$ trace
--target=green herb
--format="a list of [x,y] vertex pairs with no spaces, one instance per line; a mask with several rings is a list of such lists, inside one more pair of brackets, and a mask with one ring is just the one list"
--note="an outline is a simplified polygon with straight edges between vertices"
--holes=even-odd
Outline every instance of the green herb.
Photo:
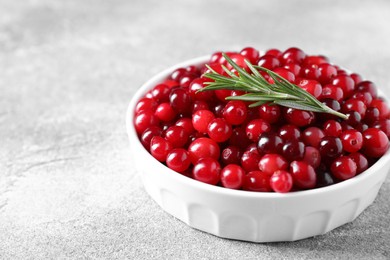
[[[252,65],[248,60],[244,60],[251,72],[249,73],[239,66],[224,53],[223,56],[232,67],[238,72],[238,76],[224,66],[222,66],[228,76],[224,76],[216,72],[210,67],[206,65],[210,71],[203,76],[213,80],[212,82],[206,82],[207,86],[198,91],[219,90],[223,89],[230,90],[238,90],[246,92],[246,94],[239,96],[232,96],[225,98],[228,100],[238,100],[254,102],[249,105],[249,107],[255,107],[266,103],[279,105],[296,109],[316,112],[332,114],[347,120],[347,116],[330,108],[316,99],[316,98],[309,93],[298,86],[291,83],[282,77],[272,71],[260,66]],[[259,72],[259,70],[267,73],[273,80],[274,84],[269,83]]]

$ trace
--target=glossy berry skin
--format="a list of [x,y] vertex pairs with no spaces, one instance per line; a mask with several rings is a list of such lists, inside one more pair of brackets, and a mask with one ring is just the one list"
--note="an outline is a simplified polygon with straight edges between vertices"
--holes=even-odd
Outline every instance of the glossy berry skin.
[[234,189],[240,189],[243,184],[244,180],[245,172],[239,165],[235,164],[229,164],[222,169],[220,174],[221,182],[222,186],[227,188]]
[[366,111],[367,108],[364,102],[358,99],[354,99],[352,98],[347,100],[346,100],[343,106],[343,112],[355,111],[359,113],[362,118],[364,118]]
[[241,158],[241,152],[239,148],[235,146],[228,146],[222,150],[221,157],[221,161],[224,165],[233,164],[240,164]]
[[317,127],[307,127],[303,132],[302,138],[305,144],[309,146],[318,147],[321,140],[325,135],[322,129],[321,129]]
[[244,169],[244,170],[248,172],[250,171],[254,171],[259,169],[259,167],[258,165],[261,158],[260,154],[256,151],[256,152],[249,151],[245,151],[242,156],[241,159],[241,165]]
[[157,116],[155,116],[154,112],[153,112],[149,110],[145,110],[147,111],[143,111],[137,114],[134,119],[134,124],[137,134],[140,135],[148,128],[152,126],[157,126],[159,123]]
[[135,109],[135,114],[138,114],[139,112],[146,111],[154,111],[158,105],[158,102],[155,100],[151,98],[149,98],[143,97],[145,98],[141,98],[138,102]]
[[275,123],[279,121],[281,115],[281,111],[279,106],[278,105],[274,105],[264,104],[259,107],[259,114],[260,118],[266,121],[271,124]]
[[302,79],[297,82],[297,85],[308,92],[312,95],[317,98],[319,98],[322,93],[322,87],[320,83],[315,80],[303,79]]
[[358,151],[362,148],[363,144],[363,138],[362,134],[358,131],[353,129],[351,129],[343,132],[340,137],[341,141],[342,141],[343,149],[348,152],[353,153]]
[[288,163],[285,158],[278,154],[266,154],[260,159],[259,164],[259,169],[264,172],[271,175],[272,174],[276,171],[279,170],[286,170],[288,167]]
[[155,114],[160,121],[168,122],[174,120],[176,116],[176,112],[175,111],[168,102],[164,102],[164,103],[159,104],[157,108],[156,109]]
[[351,77],[347,75],[339,75],[335,77],[334,77],[332,81],[332,85],[340,87],[343,91],[344,95],[344,97],[348,98],[349,97],[352,95],[355,88],[355,83]]
[[339,137],[341,134],[343,129],[342,128],[341,124],[335,120],[329,120],[324,123],[323,128],[324,133],[326,136]]
[[168,154],[173,148],[172,144],[163,138],[159,136],[155,136],[151,139],[150,146],[150,152],[152,156],[156,159],[161,162],[164,162],[166,159]]
[[322,157],[326,158],[335,158],[342,154],[343,148],[342,143],[340,139],[341,138],[329,136],[325,136],[325,137],[321,139],[321,141],[319,145],[319,150]]
[[209,81],[209,79],[205,78],[198,78],[194,80],[193,80],[189,86],[189,94],[193,100],[209,101],[213,99],[214,95],[214,93],[213,91],[209,91],[197,92],[200,90],[204,88],[205,87],[204,83]]
[[299,127],[302,127],[307,126],[314,122],[315,118],[314,113],[310,111],[306,111],[292,108],[288,108],[286,109],[285,110],[284,117],[287,121],[289,124],[293,124]]
[[319,151],[317,148],[309,146],[306,146],[305,149],[304,155],[302,160],[316,169],[320,165],[321,161],[321,156]]
[[301,137],[301,133],[300,129],[296,126],[291,124],[286,124],[282,126],[281,126],[278,132],[279,137],[284,141],[293,140],[299,140]]
[[207,110],[197,110],[192,116],[192,122],[194,129],[201,133],[207,133],[209,124],[215,117],[213,113],[211,111]]
[[278,67],[280,66],[280,62],[275,56],[269,55],[265,55],[261,57],[258,62],[258,66],[260,66],[268,69],[273,70]]
[[356,152],[348,155],[348,157],[352,159],[355,163],[357,167],[356,172],[356,174],[360,174],[361,173],[367,169],[368,169],[369,164],[367,158],[362,154],[358,152]]
[[377,98],[377,88],[375,84],[373,82],[369,81],[360,81],[356,86],[356,90],[359,92],[369,92],[373,98]]
[[257,170],[248,172],[244,177],[243,188],[243,189],[249,191],[264,192],[268,192],[272,191],[272,189],[270,185],[270,175],[264,172]]
[[378,99],[373,99],[370,105],[370,107],[374,107],[378,109],[379,111],[379,119],[386,119],[388,118],[390,114],[390,110],[388,106],[384,100]]
[[191,163],[189,156],[188,151],[182,148],[174,148],[167,154],[166,163],[169,168],[177,172],[181,173],[188,169]]
[[171,143],[174,148],[184,147],[184,145],[188,142],[189,136],[188,134],[183,127],[174,125],[172,126],[170,126],[165,132],[165,139]]
[[335,179],[332,174],[328,171],[320,171],[318,172],[317,173],[317,180],[316,187],[320,188],[323,187],[329,186],[335,184]]
[[336,178],[340,180],[346,180],[351,178],[355,176],[357,171],[357,167],[356,164],[350,157],[346,156],[342,156],[338,158],[334,160],[334,161],[331,165],[331,169],[332,175]]
[[332,78],[336,76],[337,74],[337,69],[332,65],[328,63],[323,63],[318,65],[319,76],[318,79],[319,80],[321,84],[326,84],[330,82]]
[[220,173],[221,169],[220,165],[216,159],[209,157],[205,158],[202,158],[198,160],[194,165],[193,171],[192,171],[194,179],[208,184],[215,185],[220,181]]
[[279,136],[274,133],[270,132],[265,132],[260,135],[258,142],[258,151],[260,154],[275,153],[279,153],[281,150],[283,145],[283,141],[282,140]]
[[185,130],[188,135],[192,134],[195,130],[192,124],[192,120],[189,118],[180,118],[180,119],[176,121],[175,125],[177,126],[181,126]]
[[270,180],[270,185],[273,191],[280,193],[286,193],[290,191],[292,189],[293,185],[293,180],[291,175],[289,172],[281,170],[277,170],[279,171],[274,172],[271,177]]
[[326,98],[335,100],[339,102],[343,100],[344,96],[344,92],[343,92],[342,88],[332,85],[325,85],[322,89],[322,93],[320,97],[321,100]]
[[294,184],[297,188],[304,189],[310,189],[315,187],[316,183],[316,173],[313,167],[306,163],[307,162],[299,161],[292,161],[290,165],[290,172],[292,176]]
[[249,140],[256,142],[258,141],[261,134],[267,132],[268,132],[272,129],[271,128],[270,124],[266,121],[262,119],[254,119],[249,122],[246,127],[246,134]]
[[246,47],[240,51],[240,53],[245,59],[249,60],[250,63],[255,64],[256,64],[259,58],[259,51],[254,48],[250,47]]
[[238,125],[242,124],[245,120],[247,116],[247,105],[242,101],[229,101],[224,108],[222,113],[223,117],[226,121],[228,123],[231,125]]
[[216,142],[209,138],[205,137],[200,137],[195,140],[189,145],[188,150],[191,161],[194,165],[199,159],[210,157],[215,159],[218,160],[220,155],[220,148],[218,144]]
[[283,157],[289,161],[302,160],[304,156],[305,150],[305,144],[302,142],[295,140],[289,140],[283,144],[282,151],[282,153]]
[[143,146],[144,146],[149,152],[151,139],[155,136],[161,136],[163,132],[161,128],[158,126],[153,126],[148,128],[141,134],[140,140]]
[[221,118],[214,118],[208,125],[207,129],[207,133],[211,139],[217,142],[224,142],[228,140],[232,134],[232,129],[231,125],[228,124],[225,119]]
[[151,93],[154,99],[155,100],[159,102],[159,103],[163,102],[167,102],[169,100],[169,96],[171,89],[170,87],[164,84],[158,84],[152,89]]
[[280,58],[283,64],[294,63],[301,63],[304,59],[306,56],[306,55],[301,49],[294,47],[292,47],[283,52]]
[[384,119],[386,120],[381,120],[376,122],[373,125],[374,128],[377,128],[383,131],[388,137],[389,139],[390,137],[390,119]]
[[378,158],[385,154],[388,149],[389,145],[389,140],[385,133],[379,129],[375,128],[369,128],[363,132],[363,138],[364,142],[363,147],[363,154],[364,154],[370,157],[377,158]]
[[183,88],[176,88],[171,90],[169,97],[169,101],[172,108],[178,113],[189,113],[191,106],[188,104],[191,104],[191,100],[190,96],[187,91]]

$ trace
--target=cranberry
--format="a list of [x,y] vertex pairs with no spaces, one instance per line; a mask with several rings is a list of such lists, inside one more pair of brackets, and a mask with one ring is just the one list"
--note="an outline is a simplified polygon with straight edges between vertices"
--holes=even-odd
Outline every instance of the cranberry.
[[321,156],[319,151],[317,148],[309,146],[307,146],[305,147],[304,156],[302,160],[313,167],[314,168],[320,167],[319,166],[321,162]]
[[172,144],[170,142],[159,136],[155,136],[151,139],[150,146],[150,152],[154,158],[161,162],[164,162],[166,159],[168,154],[173,148]]
[[305,162],[301,161],[292,161],[290,165],[290,172],[292,176],[294,185],[298,188],[303,189],[307,189],[314,188],[316,184],[316,173],[313,167]]
[[375,107],[368,107],[366,111],[366,116],[365,114],[364,122],[370,125],[374,124],[375,122],[379,121],[380,115],[380,114],[379,110]]
[[199,181],[213,185],[216,185],[220,180],[220,173],[221,169],[220,165],[216,159],[209,157],[205,158],[202,158],[197,161],[194,165],[193,171],[193,175],[194,179]]
[[224,118],[229,124],[234,125],[238,125],[242,124],[245,120],[247,116],[247,108],[246,104],[242,101],[229,101],[224,108],[222,113]]
[[259,51],[251,47],[246,47],[240,51],[240,54],[252,64],[256,64],[259,58]]
[[363,118],[364,118],[366,111],[367,108],[363,101],[362,101],[358,99],[350,99],[346,100],[343,106],[343,112],[355,111],[359,113],[362,119]]
[[369,106],[371,103],[373,99],[373,98],[369,92],[355,92],[352,96],[351,98],[360,100],[367,106]]
[[390,110],[388,106],[385,102],[384,100],[378,99],[373,99],[370,105],[370,107],[374,107],[378,109],[379,111],[379,119],[386,119],[388,118],[390,114]]
[[211,110],[214,113],[215,117],[223,117],[223,110],[225,106],[225,104],[223,103],[218,103],[214,105]]
[[265,120],[271,124],[278,122],[281,114],[280,107],[277,105],[264,104],[259,107],[259,117]]
[[221,176],[221,182],[222,186],[227,188],[234,189],[240,189],[243,184],[244,180],[245,172],[239,165],[233,164],[229,164],[222,169],[220,174]]
[[155,136],[161,136],[162,134],[162,129],[158,126],[152,126],[148,128],[142,133],[142,134],[140,138],[142,144],[149,152],[151,139]]
[[[296,82],[295,81],[295,75],[290,71],[282,67],[278,67],[280,68],[275,68],[274,71],[277,74],[281,77],[292,83]],[[269,78],[268,82],[269,81],[272,85],[274,82],[273,78]]]
[[310,64],[306,65],[302,65],[300,73],[301,73],[301,76],[307,79],[314,80],[318,80],[320,73],[318,69],[318,66],[314,64]]
[[134,125],[137,133],[140,135],[148,128],[152,126],[156,126],[159,124],[159,120],[158,119],[152,111],[148,110],[144,111],[143,111],[137,114],[134,119]]
[[239,126],[241,127],[235,127],[232,132],[232,134],[229,140],[229,144],[232,145],[239,147],[242,149],[245,149],[251,142],[248,138],[247,139],[246,130],[244,126]]
[[330,136],[326,136],[322,138],[320,143],[319,146],[319,150],[322,157],[333,158],[335,158],[342,154],[343,148],[342,143],[340,139],[341,138]]
[[260,169],[257,167],[259,167],[258,165],[261,158],[260,154],[257,152],[249,151],[245,151],[242,156],[241,159],[241,165],[244,169],[246,172],[253,171]]
[[290,140],[286,142],[285,142],[282,148],[282,153],[284,157],[285,158],[289,161],[300,160],[302,160],[304,156],[305,151],[305,147],[304,143],[296,140]]
[[291,108],[287,108],[285,111],[284,116],[288,123],[293,124],[299,127],[301,127],[309,125],[314,122],[315,118],[314,113],[310,111],[306,111],[298,109]]
[[358,151],[362,148],[363,144],[363,138],[362,134],[358,131],[353,129],[351,129],[343,132],[340,137],[341,141],[342,141],[343,149],[348,152],[353,153]]
[[224,165],[233,164],[240,164],[241,158],[241,152],[239,148],[231,145],[222,150],[221,156],[221,160]]
[[282,54],[282,52],[280,50],[276,49],[270,49],[266,51],[265,55],[269,55],[273,56],[277,58],[281,56]]
[[138,114],[139,112],[146,111],[154,111],[158,105],[158,101],[157,103],[154,99],[150,98],[143,97],[145,98],[141,98],[138,102],[135,109],[135,113]]
[[270,70],[274,70],[276,68],[280,66],[280,62],[279,61],[275,56],[269,55],[265,55],[261,57],[258,62],[258,66],[260,66],[266,68]]
[[159,102],[166,102],[169,100],[169,96],[171,89],[170,87],[164,84],[158,84],[153,88],[151,93],[154,99]]
[[293,180],[291,175],[289,172],[281,170],[278,170],[273,173],[270,179],[270,185],[273,191],[280,193],[285,193],[289,192],[292,188],[293,184]]
[[334,120],[329,120],[325,122],[323,126],[324,132],[326,136],[339,137],[342,132],[342,127],[340,123]]
[[209,106],[207,102],[200,100],[195,100],[192,104],[192,108],[191,110],[193,115],[196,111],[201,110],[209,110]]
[[366,157],[362,154],[358,152],[356,152],[348,155],[356,164],[357,167],[356,174],[360,174],[361,173],[367,169],[368,169],[368,161]]
[[376,98],[377,96],[377,88],[375,84],[373,82],[369,81],[362,81],[358,83],[356,87],[356,90],[360,92],[369,92],[373,98]]
[[247,124],[246,128],[246,132],[248,139],[254,142],[258,141],[261,134],[267,132],[268,132],[272,129],[271,128],[270,124],[262,119],[254,119]]
[[233,91],[224,89],[214,90],[215,95],[220,101],[225,102],[226,102],[226,98],[232,95],[232,92]]
[[210,59],[209,63],[219,63],[219,62],[221,59],[222,57],[223,59],[222,52],[216,52],[212,54]]
[[166,161],[167,166],[171,169],[177,172],[181,173],[188,169],[191,163],[189,156],[188,151],[182,148],[175,148],[170,151],[167,156]]
[[[361,82],[363,81],[361,75],[360,75],[356,73],[352,73],[351,75],[350,73],[350,77],[354,80],[355,84],[356,85],[357,85]],[[355,87],[358,89],[358,86]]]
[[165,131],[165,139],[171,143],[174,148],[184,147],[184,145],[188,142],[189,136],[189,135],[185,130],[183,127],[175,125],[171,126]]
[[331,99],[335,100],[339,102],[342,100],[343,100],[344,94],[342,88],[336,86],[330,85],[325,85],[322,89],[321,99]]
[[376,128],[369,128],[363,132],[363,137],[364,141],[363,146],[363,153],[368,156],[376,158],[380,157],[385,154],[388,149],[389,145],[389,140],[386,134],[382,131]]
[[306,55],[301,49],[294,47],[287,49],[286,51],[282,53],[281,58],[281,60],[283,64],[294,63],[301,63],[306,56]]
[[170,77],[173,80],[177,82],[181,81],[180,80],[187,72],[185,68],[179,68],[172,72],[172,73]]
[[207,110],[197,110],[192,116],[192,123],[195,130],[202,133],[207,133],[209,124],[215,117],[213,113],[211,111]]
[[285,141],[292,140],[290,139],[296,140],[300,139],[301,135],[301,131],[300,130],[297,126],[289,124],[284,124],[286,125],[281,126],[279,130],[278,135]]
[[179,84],[181,88],[188,89],[191,83],[195,78],[196,80],[196,75],[195,75],[191,73],[186,73],[180,80]]
[[243,189],[249,191],[265,192],[269,192],[273,190],[272,189],[270,185],[270,175],[261,171],[255,170],[257,171],[251,171],[247,174],[244,176]]
[[204,88],[205,86],[204,82],[209,82],[210,80],[206,78],[196,78],[198,79],[194,79],[189,86],[189,93],[192,99],[193,100],[197,100],[208,101],[212,100],[214,96],[214,92],[213,91],[209,91],[197,92],[200,90]]
[[321,64],[327,63],[328,61],[328,60],[325,56],[321,55],[309,55],[311,56],[306,56],[302,63],[304,64],[302,65],[314,65],[319,66]]
[[381,120],[377,122],[372,126],[375,128],[377,128],[383,131],[388,137],[389,139],[390,137],[390,119],[384,119],[386,120]]
[[291,63],[284,65],[283,68],[287,69],[292,72],[295,76],[296,78],[301,72],[301,66],[295,63]]
[[355,176],[356,174],[357,168],[356,164],[350,157],[346,156],[342,156],[333,161],[331,168],[332,175],[336,178],[340,180],[344,180],[349,179]]
[[164,103],[159,104],[155,112],[155,114],[159,120],[167,122],[174,120],[176,116],[176,112],[175,111],[168,102],[164,102]]
[[324,131],[317,127],[309,127],[303,131],[303,136],[302,138],[305,144],[309,146],[318,147],[321,140],[324,136],[325,136]]
[[355,83],[351,77],[347,75],[337,75],[337,76],[333,78],[332,83],[334,86],[338,86],[339,87],[343,90],[344,96],[348,98],[349,97],[351,96],[355,88]]
[[228,124],[225,119],[221,118],[214,118],[208,125],[207,129],[207,133],[211,139],[217,142],[224,142],[229,139],[232,134],[232,129],[231,125]]
[[318,172],[317,173],[317,181],[316,186],[320,188],[320,187],[324,187],[329,186],[334,184],[335,182],[334,178],[330,172],[326,171],[320,171]]
[[176,112],[181,113],[187,113],[190,111],[191,105],[190,107],[191,101],[191,100],[190,96],[186,90],[182,88],[176,88],[171,91],[171,92],[169,96],[170,103],[172,107]]
[[183,127],[183,128],[186,132],[189,135],[193,133],[195,129],[194,128],[192,124],[192,120],[189,118],[180,118],[180,119],[176,121],[175,125]]
[[277,153],[281,151],[282,147],[282,139],[274,133],[268,132],[261,134],[258,143],[258,150],[260,154],[273,153]]
[[260,159],[259,164],[259,169],[262,171],[271,175],[272,174],[276,171],[279,170],[286,170],[288,166],[288,163],[285,158],[278,154],[266,154]]
[[328,63],[323,63],[318,65],[319,77],[318,76],[319,81],[323,84],[326,84],[330,82],[332,78],[336,76],[337,74],[337,69],[332,65]]
[[204,137],[200,137],[195,140],[189,145],[188,149],[191,161],[194,164],[201,158],[211,157],[217,160],[219,159],[220,153],[220,148],[216,142],[209,138]]
[[297,85],[308,92],[312,95],[317,98],[319,98],[322,93],[322,87],[320,83],[315,80],[306,79],[302,79],[297,82]]

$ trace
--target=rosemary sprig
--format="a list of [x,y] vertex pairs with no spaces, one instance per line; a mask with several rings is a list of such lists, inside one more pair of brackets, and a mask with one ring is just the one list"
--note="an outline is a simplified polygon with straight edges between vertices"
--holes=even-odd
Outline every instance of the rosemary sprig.
[[[291,83],[282,77],[272,71],[260,66],[252,65],[248,60],[244,60],[251,72],[249,73],[239,66],[224,53],[223,56],[232,67],[238,72],[238,76],[222,65],[222,67],[228,76],[221,75],[215,71],[210,67],[206,65],[210,71],[203,76],[213,80],[212,81],[204,83],[208,85],[198,91],[218,90],[222,89],[233,90],[238,90],[246,92],[246,94],[239,96],[232,96],[225,98],[228,100],[240,100],[254,102],[249,105],[249,107],[258,106],[267,103],[269,103],[297,109],[323,113],[329,113],[347,120],[346,115],[331,109],[327,106],[319,101],[309,93],[298,86]],[[273,80],[274,84],[269,83],[259,72],[259,70],[267,73]]]

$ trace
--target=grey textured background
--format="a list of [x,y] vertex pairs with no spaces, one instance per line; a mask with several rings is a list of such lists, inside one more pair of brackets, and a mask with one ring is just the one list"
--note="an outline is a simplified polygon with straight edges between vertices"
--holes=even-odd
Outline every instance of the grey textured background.
[[222,239],[194,230],[162,211],[146,194],[138,177],[134,172],[125,131],[125,111],[129,100],[140,85],[161,70],[178,62],[220,50],[237,50],[250,45],[261,49],[297,46],[311,54],[325,54],[334,62],[361,73],[364,77],[372,80],[385,91],[390,90],[390,0],[371,1],[237,1],[229,0],[205,1],[181,1],[69,0],[65,1],[39,0],[22,1],[2,0],[0,4],[0,241],[0,259],[82,258],[179,259],[279,259],[298,258],[302,259],[327,258],[390,259],[390,177],[386,180],[374,204],[354,221],[325,235],[292,243],[256,244]]

